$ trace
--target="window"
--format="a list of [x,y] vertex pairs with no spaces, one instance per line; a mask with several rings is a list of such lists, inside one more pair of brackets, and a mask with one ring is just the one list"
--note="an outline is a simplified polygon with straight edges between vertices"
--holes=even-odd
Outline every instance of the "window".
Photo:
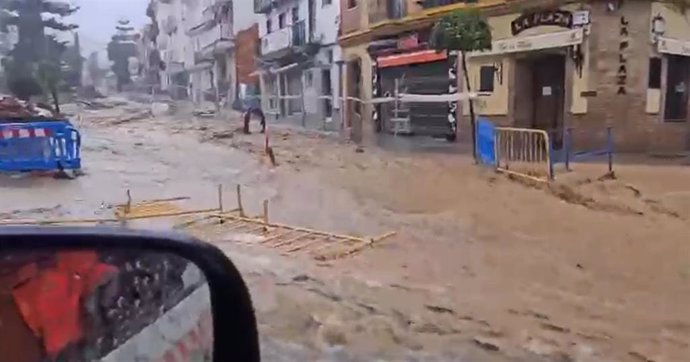
[[322,0],[322,6],[328,5],[332,4],[332,0]]
[[661,58],[656,57],[654,58],[650,58],[649,65],[649,70],[648,89],[660,89],[661,83]]
[[357,6],[357,0],[348,0],[348,8],[353,8]]
[[269,18],[266,22],[267,33],[271,33],[272,31],[272,22]]
[[286,15],[287,14],[283,13],[279,15],[278,22],[279,29],[283,29],[286,25]]
[[332,64],[333,62],[333,51],[332,49],[328,49],[326,53],[327,62],[328,64]]
[[494,92],[494,78],[495,68],[492,64],[491,66],[480,66],[480,79],[479,92]]

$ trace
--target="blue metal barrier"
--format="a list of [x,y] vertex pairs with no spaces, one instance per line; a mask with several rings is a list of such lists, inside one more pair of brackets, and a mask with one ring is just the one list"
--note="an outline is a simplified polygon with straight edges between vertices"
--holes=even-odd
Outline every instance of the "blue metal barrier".
[[492,122],[484,118],[479,118],[477,121],[477,135],[476,140],[477,144],[476,146],[479,162],[486,165],[496,166],[495,130],[495,127]]
[[43,121],[20,123],[8,123],[0,124],[0,172],[52,171],[63,170],[79,170],[81,166],[80,150],[81,138],[79,133],[69,121]]
[[608,168],[608,172],[613,172],[613,156],[614,150],[612,130],[612,127],[607,127],[606,134],[606,143],[603,148],[591,150],[585,150],[575,151],[574,148],[575,148],[573,138],[573,129],[569,127],[566,131],[565,142],[562,153],[558,159],[558,162],[564,162],[566,170],[570,171],[570,163],[573,162],[583,161],[597,157],[603,156],[607,156]]

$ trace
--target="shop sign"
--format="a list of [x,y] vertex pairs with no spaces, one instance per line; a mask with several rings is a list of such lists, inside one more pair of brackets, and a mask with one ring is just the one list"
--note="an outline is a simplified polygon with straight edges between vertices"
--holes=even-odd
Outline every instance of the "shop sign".
[[619,30],[620,37],[619,48],[619,65],[616,76],[617,76],[617,84],[618,88],[617,95],[623,95],[627,94],[626,86],[627,82],[627,60],[629,44],[629,33],[628,29],[629,21],[623,15],[620,19]]
[[587,10],[578,10],[580,11],[575,11],[572,13],[573,21],[572,25],[575,27],[589,25],[590,23],[590,12]]
[[539,50],[543,49],[563,47],[575,45],[582,43],[583,39],[583,28],[544,34],[534,36],[510,38],[498,40],[492,42],[492,50],[488,51],[471,53],[472,56],[490,55],[512,53]]
[[676,39],[663,37],[658,37],[658,52],[661,53],[671,54],[685,56],[690,56],[690,42]]
[[527,29],[539,26],[557,26],[565,28],[573,28],[573,16],[571,12],[562,10],[545,10],[543,11],[533,12],[521,15],[511,22],[511,31],[513,35],[516,35]]
[[403,50],[410,49],[414,49],[419,47],[419,43],[418,36],[416,33],[412,33],[402,37],[398,38],[397,47],[398,49]]

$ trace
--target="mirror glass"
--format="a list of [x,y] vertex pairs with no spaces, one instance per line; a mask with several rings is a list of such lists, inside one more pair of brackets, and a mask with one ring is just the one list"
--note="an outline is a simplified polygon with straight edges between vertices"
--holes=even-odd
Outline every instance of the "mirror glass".
[[42,250],[4,252],[0,257],[0,360],[13,362],[160,361],[212,361],[213,331],[210,292],[204,276],[200,269],[189,261],[173,254],[138,250]]

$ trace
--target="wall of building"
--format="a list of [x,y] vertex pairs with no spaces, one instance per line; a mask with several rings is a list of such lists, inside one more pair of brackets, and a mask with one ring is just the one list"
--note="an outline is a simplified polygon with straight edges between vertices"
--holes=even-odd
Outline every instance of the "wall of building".
[[341,34],[348,34],[368,27],[369,20],[368,15],[368,3],[364,0],[357,0],[357,5],[353,7],[348,6],[352,0],[340,0],[341,18]]

